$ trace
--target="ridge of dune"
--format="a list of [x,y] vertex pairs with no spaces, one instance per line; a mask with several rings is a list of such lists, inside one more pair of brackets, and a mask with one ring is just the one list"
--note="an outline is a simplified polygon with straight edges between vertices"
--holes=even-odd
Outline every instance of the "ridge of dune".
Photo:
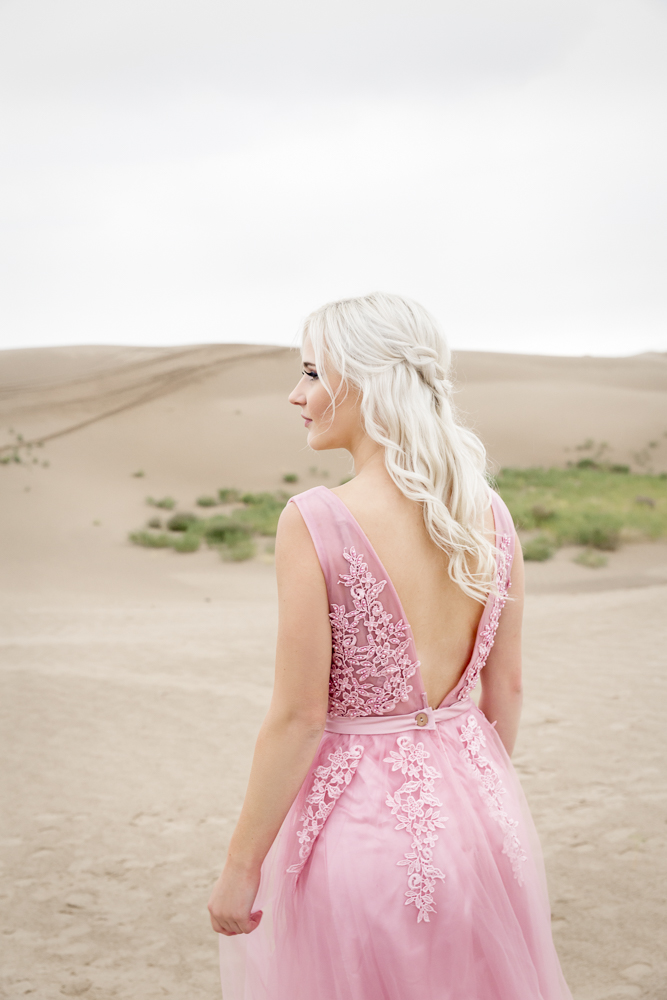
[[[178,424],[192,422],[193,432],[207,422],[211,440],[231,430],[224,402],[246,400],[255,416],[262,415],[267,422],[261,431],[252,420],[247,434],[270,435],[273,455],[298,455],[312,465],[302,447],[299,423],[293,419],[285,399],[298,376],[298,353],[289,348],[260,345],[226,344],[177,348],[85,347],[39,348],[0,352],[0,451],[12,449],[14,437],[7,432],[10,425],[27,440],[46,440],[77,432],[85,451],[82,435],[97,433],[92,426],[104,422],[115,429],[119,449],[127,450],[127,418],[131,413],[132,435],[139,440],[158,434],[161,414],[165,433],[174,437],[173,463],[179,463],[179,434],[173,436],[172,415],[178,412]],[[631,464],[649,440],[658,440],[655,472],[667,469],[667,355],[645,354],[622,358],[572,358],[461,351],[454,355],[457,405],[487,446],[491,459],[500,465],[563,465],[584,440],[606,441],[610,460]],[[241,486],[245,470],[232,462],[229,475]],[[274,469],[267,468],[266,487],[275,479]],[[200,440],[204,462],[206,448]]]

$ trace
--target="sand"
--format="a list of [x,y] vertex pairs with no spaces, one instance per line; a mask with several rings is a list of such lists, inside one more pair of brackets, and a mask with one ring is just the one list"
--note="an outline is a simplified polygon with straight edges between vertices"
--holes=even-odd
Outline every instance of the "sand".
[[[254,737],[270,696],[276,620],[274,569],[267,554],[247,564],[225,564],[210,550],[190,555],[133,548],[125,537],[151,514],[144,497],[171,494],[187,509],[198,495],[222,486],[276,489],[286,472],[300,475],[296,489],[336,484],[350,469],[344,454],[312,454],[303,447],[302,429],[283,399],[296,371],[290,352],[233,345],[172,350],[87,348],[0,353],[0,430],[55,437],[33,451],[38,463],[1,466],[0,711],[2,718],[2,997],[62,997],[205,1000],[219,997],[216,942],[204,907],[242,799]],[[626,545],[599,571],[572,564],[573,551],[561,550],[551,563],[529,565],[526,619],[526,708],[515,760],[535,816],[547,860],[557,946],[576,1000],[667,996],[667,968],[662,941],[666,919],[664,652],[666,643],[667,545]],[[463,385],[459,397],[500,465],[560,462],[586,438],[609,441],[619,462],[667,431],[667,358],[658,355],[627,359],[549,359],[465,354],[456,358]],[[666,447],[662,442],[652,458],[657,468]]]

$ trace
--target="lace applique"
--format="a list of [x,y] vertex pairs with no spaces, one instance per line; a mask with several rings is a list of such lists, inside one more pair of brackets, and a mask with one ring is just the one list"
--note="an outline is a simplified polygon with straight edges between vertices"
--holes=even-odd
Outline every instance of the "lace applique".
[[488,809],[491,816],[499,825],[504,835],[502,852],[508,856],[515,878],[521,886],[523,884],[522,863],[527,859],[516,833],[518,822],[509,818],[502,804],[501,797],[506,793],[497,768],[487,757],[481,755],[481,751],[486,745],[486,738],[474,715],[470,715],[460,730],[460,739],[465,749],[461,750],[460,754],[479,783],[479,792]]
[[511,567],[510,554],[511,536],[503,535],[500,540],[498,548],[502,554],[501,564],[498,571],[497,582],[498,593],[494,597],[492,609],[487,622],[481,632],[475,658],[468,668],[465,680],[457,697],[459,701],[467,697],[476,685],[481,671],[485,664],[493,646],[502,610],[506,602],[510,583],[510,575]]
[[445,874],[432,864],[432,849],[438,838],[435,832],[436,828],[444,828],[447,818],[440,816],[441,802],[434,793],[434,780],[441,777],[440,773],[424,761],[431,756],[422,743],[414,744],[406,735],[397,738],[398,752],[390,751],[391,755],[383,761],[392,764],[392,771],[400,770],[407,779],[394,795],[387,794],[386,804],[391,807],[392,814],[400,818],[396,830],[406,829],[412,836],[412,851],[405,854],[403,859],[396,863],[400,866],[407,866],[408,886],[405,905],[415,904],[418,912],[417,922],[429,921],[429,912],[436,912],[433,897],[436,881],[445,879]]
[[287,869],[288,873],[300,874],[312,850],[314,842],[321,831],[336,802],[344,792],[355,773],[364,751],[364,746],[357,745],[345,750],[340,746],[328,756],[329,766],[320,765],[315,769],[312,788],[306,798],[304,810],[300,818],[303,825],[297,836],[301,846],[299,852],[300,861]]
[[[385,714],[393,710],[398,703],[407,701],[412,688],[406,681],[415,674],[419,663],[409,656],[411,641],[408,624],[402,620],[394,623],[392,614],[386,611],[379,597],[386,584],[387,580],[375,581],[361,555],[352,547],[343,551],[343,556],[350,565],[350,574],[341,574],[338,583],[349,588],[355,610],[347,611],[345,606],[332,604],[330,616],[332,631],[332,663],[329,694],[329,714],[334,717],[358,718],[364,716]],[[356,645],[360,625],[364,625],[366,640],[365,645]]]

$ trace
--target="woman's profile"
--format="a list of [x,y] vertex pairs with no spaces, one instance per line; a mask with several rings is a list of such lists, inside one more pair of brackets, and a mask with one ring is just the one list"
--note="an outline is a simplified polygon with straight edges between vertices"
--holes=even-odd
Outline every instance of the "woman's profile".
[[[377,293],[328,304],[307,318],[303,332],[303,373],[289,400],[301,410],[312,450],[347,448],[354,460],[355,478],[334,490],[319,486],[292,498],[282,514],[276,542],[279,622],[274,698],[257,741],[247,793],[225,866],[209,902],[212,927],[220,933],[223,1000],[565,1000],[570,997],[552,942],[548,897],[539,843],[510,759],[520,719],[523,564],[511,517],[501,498],[487,485],[485,448],[458,420],[452,404],[449,349],[433,318],[420,305],[398,296]],[[479,708],[470,697],[481,679]]]

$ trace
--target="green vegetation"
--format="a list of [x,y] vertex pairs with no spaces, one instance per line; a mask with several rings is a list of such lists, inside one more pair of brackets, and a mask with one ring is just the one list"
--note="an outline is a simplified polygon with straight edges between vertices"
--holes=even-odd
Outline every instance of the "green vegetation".
[[527,561],[536,561],[541,562],[550,559],[554,553],[555,547],[551,539],[543,535],[541,535],[528,541],[522,546],[524,559]]
[[[263,536],[272,539],[275,535],[279,517],[289,497],[284,493],[246,493],[241,497],[237,490],[219,490],[220,503],[235,503],[235,509],[229,514],[219,513],[209,517],[202,517],[189,512],[175,512],[166,523],[167,533],[161,532],[162,524],[159,518],[151,518],[147,526],[157,530],[132,532],[129,537],[134,544],[152,548],[170,548],[177,552],[184,553],[197,551],[203,543],[212,548],[217,548],[224,560],[241,561],[253,558],[256,550],[255,536]],[[165,504],[170,498],[157,502],[150,498],[150,502],[155,506],[173,509]]]
[[183,512],[174,514],[167,522],[166,527],[173,532],[187,532],[194,524],[198,523],[200,519],[195,514]]
[[[527,542],[525,550],[541,552],[548,546],[553,550],[566,544],[581,545],[594,550],[614,551],[623,540],[659,539],[667,536],[667,479],[661,476],[631,473],[624,467],[608,466],[583,458],[577,465],[566,469],[555,468],[503,469],[496,479],[496,487],[508,506],[518,529],[528,532],[536,530],[540,532],[539,537]],[[526,555],[526,558],[549,558],[544,555]]]
[[295,473],[288,473],[283,476],[283,482],[290,484],[298,482],[298,475]]
[[167,548],[172,547],[172,539],[168,534],[162,533],[157,533],[143,530],[130,533],[129,538],[131,542],[138,545],[151,548]]
[[[604,565],[604,557],[598,553],[615,550],[622,541],[667,538],[667,476],[631,473],[625,466],[602,465],[598,460],[582,459],[577,465],[566,468],[503,469],[496,478],[496,487],[508,506],[519,531],[534,534],[524,543],[524,555],[527,560],[544,561],[563,545],[579,545],[585,549],[576,560],[589,567]],[[195,552],[204,544],[218,550],[223,558],[240,561],[253,557],[258,537],[268,540],[275,537],[279,517],[289,497],[284,491],[240,494],[236,489],[227,488],[218,490],[218,503],[234,507],[204,517],[188,512],[174,512],[166,523],[163,533],[160,518],[151,518],[147,530],[131,533],[130,540],[136,544],[156,548],[171,548],[178,552]],[[160,500],[147,499],[154,506],[171,511],[176,503],[171,497]],[[269,552],[272,546],[263,541],[261,548]]]
[[176,537],[171,543],[171,547],[177,552],[182,553],[190,553],[198,550],[201,543],[201,536],[194,532],[186,532]]
[[23,434],[10,427],[6,431],[13,440],[7,444],[0,445],[0,465],[18,464],[25,465],[41,465],[48,468],[48,461],[40,461],[33,453],[33,448],[44,448],[44,442],[40,440],[26,441]]
[[579,554],[576,557],[573,561],[578,564],[591,568],[599,568],[607,564],[607,557],[591,548],[586,548]]
[[176,505],[177,501],[171,497],[168,496],[157,500],[152,497],[147,497],[146,502],[148,505],[167,510],[172,510]]
[[201,507],[213,507],[218,505],[220,501],[216,497],[212,496],[201,496],[196,499],[196,504]]

